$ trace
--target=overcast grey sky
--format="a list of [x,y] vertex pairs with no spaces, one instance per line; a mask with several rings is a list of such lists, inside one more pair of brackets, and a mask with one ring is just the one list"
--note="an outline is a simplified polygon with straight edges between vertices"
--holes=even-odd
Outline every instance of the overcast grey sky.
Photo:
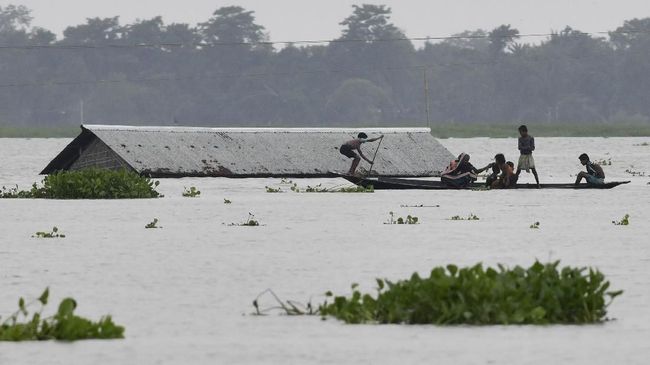
[[383,4],[390,6],[393,11],[393,21],[411,37],[450,35],[464,30],[482,28],[488,30],[502,24],[510,24],[524,33],[545,33],[563,28],[567,25],[586,32],[612,30],[628,19],[650,17],[650,4],[648,0],[449,0],[397,0],[367,1],[331,0],[234,0],[230,1],[198,0],[24,0],[8,1],[2,0],[0,5],[21,4],[33,9],[34,25],[44,27],[60,34],[66,26],[83,23],[87,17],[106,17],[119,15],[123,24],[139,18],[144,20],[161,14],[167,23],[182,22],[193,24],[204,21],[220,6],[239,5],[256,13],[258,24],[265,26],[273,41],[320,39],[330,39],[339,36],[341,28],[338,23],[351,13],[351,5],[364,3]]

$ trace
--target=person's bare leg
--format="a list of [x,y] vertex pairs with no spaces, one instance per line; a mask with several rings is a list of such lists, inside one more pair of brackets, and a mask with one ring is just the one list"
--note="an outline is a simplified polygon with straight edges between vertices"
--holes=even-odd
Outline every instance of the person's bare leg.
[[540,187],[539,178],[538,179],[538,174],[535,168],[531,168],[531,170],[533,174],[536,181],[538,187]]
[[517,168],[516,174],[518,178],[521,172],[521,168]]
[[360,161],[360,159],[361,158],[357,157],[353,160],[349,173],[349,175],[354,175],[355,172],[358,165]]
[[583,171],[581,171],[577,176],[577,178],[575,182],[576,185],[580,183],[583,178],[585,177],[586,173]]

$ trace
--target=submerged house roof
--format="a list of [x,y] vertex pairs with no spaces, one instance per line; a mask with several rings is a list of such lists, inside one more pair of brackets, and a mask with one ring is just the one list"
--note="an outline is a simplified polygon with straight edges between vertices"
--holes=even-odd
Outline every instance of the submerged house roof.
[[[339,147],[345,142],[355,137],[360,129],[320,128],[212,128],[81,125],[82,132],[41,172],[47,174],[63,170],[74,170],[91,167],[98,167],[114,169],[126,168],[151,177],[223,176],[228,177],[325,177],[339,175],[348,171],[352,161],[339,153]],[[375,159],[373,174],[384,176],[438,176],[453,156],[450,152],[432,137],[428,128],[367,128],[362,130],[372,137],[381,134],[385,135]],[[367,157],[372,159],[379,142],[363,144],[362,149]],[[365,162],[359,166],[369,168]]]

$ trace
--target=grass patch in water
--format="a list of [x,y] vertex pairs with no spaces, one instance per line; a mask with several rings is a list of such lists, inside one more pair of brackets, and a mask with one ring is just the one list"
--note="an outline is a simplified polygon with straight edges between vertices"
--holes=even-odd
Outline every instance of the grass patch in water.
[[[110,316],[101,317],[99,321],[95,322],[75,315],[74,311],[78,303],[72,298],[66,298],[62,300],[55,315],[42,319],[42,312],[48,303],[49,295],[49,287],[40,296],[29,304],[21,297],[18,303],[18,310],[0,323],[0,341],[33,341],[54,340],[71,341],[91,339],[119,339],[124,338],[124,327],[115,324]],[[39,302],[41,307],[30,316],[29,307]],[[21,317],[24,321],[20,321]]]
[[31,237],[36,238],[66,238],[65,234],[57,233],[59,232],[58,227],[54,226],[51,232],[37,232]]
[[411,225],[415,224],[419,224],[419,218],[415,216],[407,215],[407,217],[406,218],[400,217],[395,218],[395,215],[393,211],[389,212],[389,219],[383,224],[391,225],[396,224],[400,225],[405,224]]
[[155,189],[160,183],[124,169],[118,170],[110,170],[93,168],[75,171],[62,171],[44,177],[40,188],[35,182],[31,189],[26,191],[20,191],[17,186],[9,189],[3,186],[0,192],[0,198],[53,199],[142,199],[163,197]]
[[481,264],[461,269],[454,265],[434,268],[428,277],[423,278],[415,272],[410,279],[395,282],[377,278],[377,295],[361,293],[356,284],[352,285],[351,297],[335,296],[330,292],[326,293],[328,298],[319,308],[318,313],[325,318],[334,317],[347,323],[408,324],[427,324],[446,325],[469,324],[474,325],[543,324],[578,324],[597,323],[606,320],[607,308],[622,291],[608,291],[610,284],[600,271],[590,268],[560,267],[558,262],[544,264],[536,262],[528,268],[517,266],[511,269],[501,266],[484,269]]
[[184,187],[184,190],[182,194],[183,197],[197,197],[201,195],[201,191],[200,191],[195,187],[193,186],[188,189],[189,188]]
[[462,217],[458,215],[454,216],[452,216],[449,220],[457,221],[464,220],[472,221],[473,220],[480,220],[480,218],[472,213],[470,213],[470,215],[466,218]]
[[625,214],[623,218],[619,221],[612,221],[612,224],[619,226],[625,226],[629,225],[629,220],[630,216],[629,214]]

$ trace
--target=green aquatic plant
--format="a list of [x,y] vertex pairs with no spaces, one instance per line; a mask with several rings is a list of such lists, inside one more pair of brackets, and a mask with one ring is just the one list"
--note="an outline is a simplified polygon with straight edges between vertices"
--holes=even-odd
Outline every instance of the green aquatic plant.
[[295,182],[291,187],[291,191],[299,193],[374,193],[374,188],[371,184],[367,187],[359,186],[356,185],[344,187],[336,187],[328,188],[324,187],[320,184],[313,186],[308,185],[306,188],[300,188]]
[[642,177],[646,176],[646,173],[644,172],[635,171],[630,169],[626,169],[625,172],[635,177],[640,176],[638,177]]
[[326,293],[327,298],[317,311],[324,318],[333,317],[348,323],[407,324],[428,324],[445,325],[468,324],[474,325],[543,324],[576,324],[597,323],[605,320],[608,306],[623,291],[608,291],[610,284],[600,271],[590,268],[560,267],[558,262],[544,264],[536,262],[528,268],[517,266],[511,269],[499,265],[495,268],[485,268],[480,264],[463,268],[452,265],[434,268],[428,277],[422,277],[416,272],[408,279],[394,282],[384,279],[377,279],[377,295],[361,293],[356,284],[352,285],[352,296],[335,296],[330,292]]
[[[65,298],[61,302],[56,313],[52,317],[43,318],[42,313],[48,303],[49,297],[49,288],[46,288],[40,297],[27,304],[22,296],[18,302],[18,310],[0,323],[0,341],[33,341],[54,340],[71,341],[91,339],[119,339],[124,338],[124,327],[115,324],[109,315],[102,317],[96,322],[80,317],[74,314],[77,304],[76,300],[72,298]],[[41,307],[30,316],[29,308],[39,302]],[[20,319],[25,319],[21,323]]]
[[415,216],[407,215],[406,219],[402,217],[399,217],[395,218],[395,215],[393,211],[389,212],[389,219],[383,224],[390,224],[388,225],[397,224],[419,224],[419,218]]
[[458,215],[454,216],[453,216],[449,219],[452,220],[456,221],[463,220],[480,220],[480,218],[472,213],[471,212],[467,218],[465,218]]
[[630,216],[629,214],[625,214],[623,218],[619,221],[612,221],[612,224],[619,226],[625,226],[629,225],[629,220]]
[[608,160],[602,159],[594,161],[594,163],[598,164],[599,165],[612,165],[612,163],[611,158],[606,159]]
[[158,181],[153,181],[147,177],[141,176],[134,172],[123,169],[119,170],[112,170],[93,168],[75,171],[62,171],[43,177],[40,188],[35,182],[30,190],[20,191],[18,187],[7,189],[3,187],[0,198],[61,199],[138,199],[163,197],[154,189],[159,185]]
[[145,225],[145,228],[148,229],[157,229],[162,228],[164,227],[160,226],[157,225],[159,221],[158,218],[154,218],[153,221]]
[[232,204],[232,201],[228,199],[224,198],[224,204]]
[[249,212],[248,217],[244,222],[240,223],[232,223],[228,225],[230,226],[244,226],[253,227],[260,226],[260,222],[255,218],[255,215]]
[[539,229],[540,227],[540,222],[536,222],[532,224],[531,224],[529,228],[532,229]]
[[279,193],[283,192],[281,188],[275,188],[267,186],[265,186],[267,194],[268,193]]
[[55,225],[50,232],[37,232],[31,237],[38,238],[66,238],[65,234],[60,234],[58,229]]
[[201,191],[199,191],[196,187],[192,186],[188,189],[189,188],[184,188],[184,190],[182,194],[183,197],[197,197],[201,195]]
[[423,205],[425,204],[407,205],[403,204],[399,206],[403,208],[438,208],[441,206],[439,205]]

